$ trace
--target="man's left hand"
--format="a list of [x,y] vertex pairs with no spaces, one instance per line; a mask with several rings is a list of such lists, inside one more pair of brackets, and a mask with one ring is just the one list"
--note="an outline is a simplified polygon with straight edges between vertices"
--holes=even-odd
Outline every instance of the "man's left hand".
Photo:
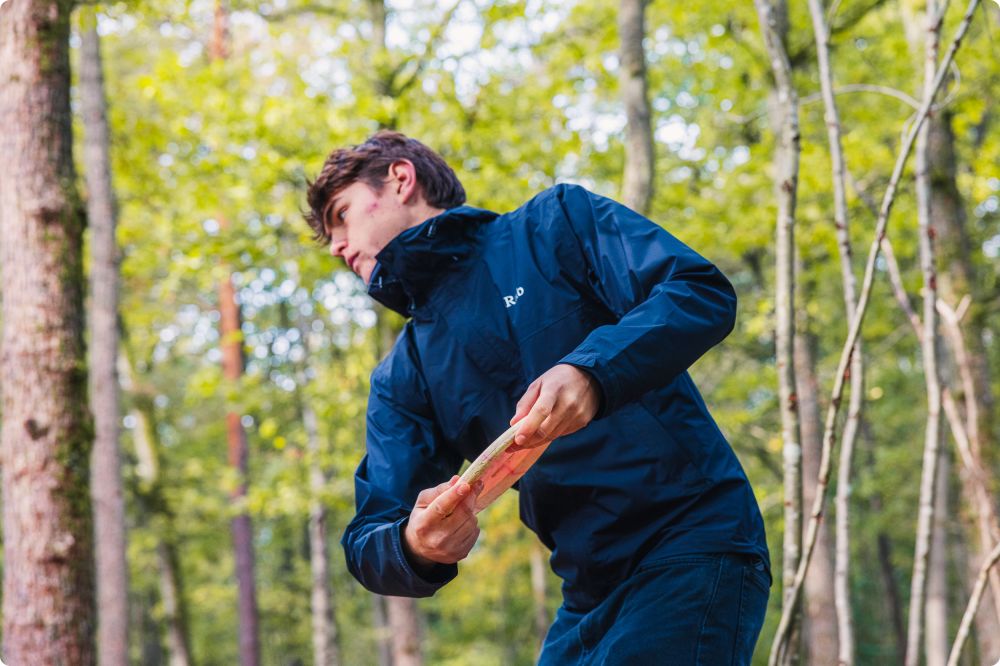
[[514,446],[521,449],[532,448],[546,444],[561,436],[573,433],[587,425],[593,418],[599,407],[600,389],[595,379],[589,373],[567,364],[559,364],[540,376],[529,386],[517,405],[516,412],[510,423],[523,421],[516,437]]

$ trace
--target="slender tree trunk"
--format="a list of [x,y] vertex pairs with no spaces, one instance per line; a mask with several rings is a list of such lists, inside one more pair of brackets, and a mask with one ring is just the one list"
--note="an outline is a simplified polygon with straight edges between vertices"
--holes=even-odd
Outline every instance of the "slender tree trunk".
[[[854,632],[849,591],[850,537],[850,496],[853,454],[860,423],[864,391],[863,351],[859,340],[856,344],[851,357],[849,406],[843,434],[837,478],[836,514],[835,601],[839,641],[838,662],[846,666],[854,663]],[[829,55],[829,30],[825,18],[825,10],[820,0],[808,0],[817,48],[817,57],[831,160],[832,179],[834,198],[834,220],[837,233],[844,301],[848,321],[852,321],[856,313],[857,291],[849,229],[848,209],[846,199],[846,168],[840,134],[840,118],[836,103],[833,75]]]
[[[794,231],[799,159],[798,99],[791,77],[791,68],[784,43],[788,28],[787,7],[784,1],[754,0],[771,67],[775,89],[769,100],[769,113],[773,130],[779,138],[775,151],[775,192],[777,201],[776,254],[776,359],[779,387],[779,404],[782,426],[785,506],[783,553],[783,607],[792,614],[792,629],[801,624],[801,611],[798,602],[789,597],[801,553],[802,537],[802,490],[801,447],[798,440],[800,428],[794,373]],[[792,663],[798,659],[798,641],[792,639],[784,648],[779,663]]]
[[[803,634],[806,652],[806,662],[812,666],[837,665],[838,641],[834,596],[834,570],[829,531],[825,523],[820,526],[814,559],[805,581],[805,613]],[[813,346],[815,341],[803,325],[796,333],[794,344],[795,356],[795,372],[801,428],[803,479],[803,502],[807,507],[814,501],[820,462],[822,431]]]
[[[927,396],[927,413],[918,519],[908,621],[906,666],[917,666],[920,661],[921,636],[925,619],[925,602],[928,558],[934,522],[937,466],[942,432],[940,420],[941,396],[939,361],[940,341],[937,324],[937,282],[933,241],[934,231],[930,213],[930,188],[927,163],[929,125],[925,123],[918,132],[915,162],[917,205],[919,228],[918,241],[923,282],[923,337],[921,345]],[[924,58],[924,76],[923,95],[925,100],[934,96],[934,80],[937,68],[939,38],[943,13],[939,13],[936,0],[929,0],[926,6],[927,25]]]
[[[385,596],[385,605],[393,666],[421,666],[423,662],[420,635],[421,637],[419,608],[415,599],[402,597]],[[377,306],[376,354],[379,359],[384,358],[391,349],[399,330],[396,324],[397,319],[385,307]]]
[[2,423],[0,427],[0,465],[3,477],[3,659],[12,664],[95,664],[94,565],[89,481],[92,428],[87,402],[87,379],[84,338],[82,247],[85,216],[75,185],[69,96],[70,76],[68,49],[70,0],[19,0],[0,7],[0,269],[2,305],[0,348]]
[[[310,556],[311,586],[312,636],[315,666],[338,666],[341,662],[335,618],[327,538],[327,510],[320,498],[328,483],[327,476],[323,468],[318,418],[307,395],[306,388],[310,380],[307,371],[311,356],[308,323],[299,315],[294,326],[299,332],[303,353],[302,359],[295,363],[296,386],[295,397],[298,412],[306,433],[311,498],[308,526]],[[293,326],[288,308],[295,307],[284,301],[280,305],[282,324],[287,330]],[[294,278],[298,281],[297,273]]]
[[98,612],[97,637],[98,663],[102,666],[124,666],[128,659],[128,589],[124,505],[119,444],[119,393],[117,371],[118,343],[118,255],[115,233],[117,215],[111,180],[109,148],[110,144],[99,37],[94,23],[83,31],[80,54],[80,95],[81,115],[85,132],[83,161],[88,193],[88,216],[91,230],[90,377],[90,396],[95,428],[95,438],[91,464],[91,488],[94,516],[97,604]]
[[645,35],[645,25],[644,16],[646,0],[621,0],[619,15],[619,37],[620,83],[627,120],[625,142],[625,162],[622,191],[624,203],[631,208],[643,214],[648,214],[654,187],[654,147],[651,120],[651,110],[648,99],[646,66],[643,42]]
[[927,596],[926,612],[927,620],[927,629],[925,641],[926,659],[926,666],[945,666],[950,646],[948,631],[948,544],[947,525],[950,466],[946,450],[942,446],[939,455],[936,484],[934,521],[928,567]]
[[[241,666],[258,666],[260,658],[258,619],[254,569],[253,530],[250,515],[244,510],[233,518],[231,524],[235,561],[235,574],[238,588],[239,650]],[[223,373],[226,381],[234,385],[239,384],[243,371],[243,344],[240,309],[237,303],[231,276],[227,275],[219,285],[220,326]],[[233,504],[239,503],[247,495],[248,461],[248,446],[240,414],[230,410],[225,416],[228,448],[228,463],[235,470],[240,480],[232,496]],[[216,0],[210,54],[212,60],[225,60],[228,56],[228,12],[222,0]],[[225,215],[220,215],[220,228],[228,228],[228,220]]]
[[133,434],[140,499],[149,519],[157,525],[156,561],[159,576],[163,618],[170,666],[190,666],[193,662],[191,657],[186,605],[184,600],[177,547],[174,514],[163,491],[160,474],[159,453],[160,447],[152,396],[137,385],[132,366],[127,354],[123,353],[118,357],[123,388],[132,394],[133,408],[129,411],[136,423]]
[[[792,589],[785,593],[789,603],[785,604],[775,634],[769,659],[769,666],[783,660],[791,641],[794,620],[803,583],[814,547],[819,524],[824,512],[825,491],[829,483],[830,459],[836,434],[837,418],[853,351],[860,334],[869,302],[880,248],[886,237],[888,223],[901,177],[916,136],[926,119],[933,102],[933,94],[927,94],[922,102],[914,120],[905,134],[880,206],[874,235],[867,258],[856,312],[841,350],[824,426],[823,447],[816,500],[811,511],[800,563],[794,577]],[[980,0],[969,0],[966,10],[940,66],[936,71],[931,91],[939,89],[967,32]],[[758,6],[765,5],[764,0],[757,0]]]
[[387,609],[387,598],[373,593],[372,598],[372,605],[373,624],[377,649],[378,661],[378,666],[393,666],[390,639],[390,630]]
[[540,652],[550,624],[546,601],[547,597],[546,580],[546,566],[544,551],[542,545],[536,540],[531,544],[530,559],[531,581],[534,606],[534,620],[536,640],[536,658]]

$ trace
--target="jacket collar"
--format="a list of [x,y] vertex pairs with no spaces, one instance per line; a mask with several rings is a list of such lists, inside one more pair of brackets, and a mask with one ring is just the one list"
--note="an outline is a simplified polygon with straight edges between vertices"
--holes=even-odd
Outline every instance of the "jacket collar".
[[398,234],[376,257],[377,263],[372,273],[367,291],[372,298],[404,316],[410,316],[423,301],[435,281],[447,270],[471,254],[476,246],[475,239],[481,225],[497,218],[497,213],[468,206],[461,206],[446,211]]

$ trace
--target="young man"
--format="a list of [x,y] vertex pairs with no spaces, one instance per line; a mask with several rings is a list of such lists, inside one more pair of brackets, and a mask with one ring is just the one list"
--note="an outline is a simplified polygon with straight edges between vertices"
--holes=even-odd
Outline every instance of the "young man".
[[362,145],[333,151],[309,191],[309,225],[367,284],[370,296],[409,319],[391,352],[372,374],[367,423],[367,451],[356,473],[357,514],[342,537],[349,569],[362,584],[378,594],[426,597],[457,576],[457,562],[467,556],[480,533],[472,508],[476,490],[452,476],[512,423],[524,419],[516,441],[521,448],[552,443],[518,485],[521,518],[552,551],[551,567],[563,580],[563,601],[539,658],[542,664],[748,664],[763,621],[770,587],[769,559],[761,516],[749,483],[735,455],[714,422],[686,369],[733,328],[737,300],[730,284],[715,267],[658,226],[620,204],[571,185],[557,185],[504,215],[466,206],[464,188],[441,157],[420,143],[395,132],[379,132]]

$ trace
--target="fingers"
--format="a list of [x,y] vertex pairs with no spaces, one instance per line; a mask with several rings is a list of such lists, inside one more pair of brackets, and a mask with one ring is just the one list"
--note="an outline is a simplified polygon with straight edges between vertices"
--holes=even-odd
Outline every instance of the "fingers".
[[540,380],[535,380],[528,388],[517,404],[515,413],[510,422],[510,426],[522,419],[528,414],[538,397],[541,388],[541,384]]
[[475,499],[472,496],[472,489],[468,483],[460,481],[455,477],[456,481],[449,481],[450,486],[433,499],[427,508],[436,515],[442,519],[450,517],[462,503],[470,498]]
[[550,418],[556,405],[556,393],[540,389],[539,394],[527,414],[521,422],[521,426],[515,439],[515,443],[522,447],[533,442],[541,443],[551,436],[555,437],[557,433],[552,429],[556,424]]
[[455,474],[450,480],[432,488],[426,489],[420,492],[417,497],[415,504],[415,508],[425,508],[431,505],[434,500],[445,492],[455,484],[461,478]]

